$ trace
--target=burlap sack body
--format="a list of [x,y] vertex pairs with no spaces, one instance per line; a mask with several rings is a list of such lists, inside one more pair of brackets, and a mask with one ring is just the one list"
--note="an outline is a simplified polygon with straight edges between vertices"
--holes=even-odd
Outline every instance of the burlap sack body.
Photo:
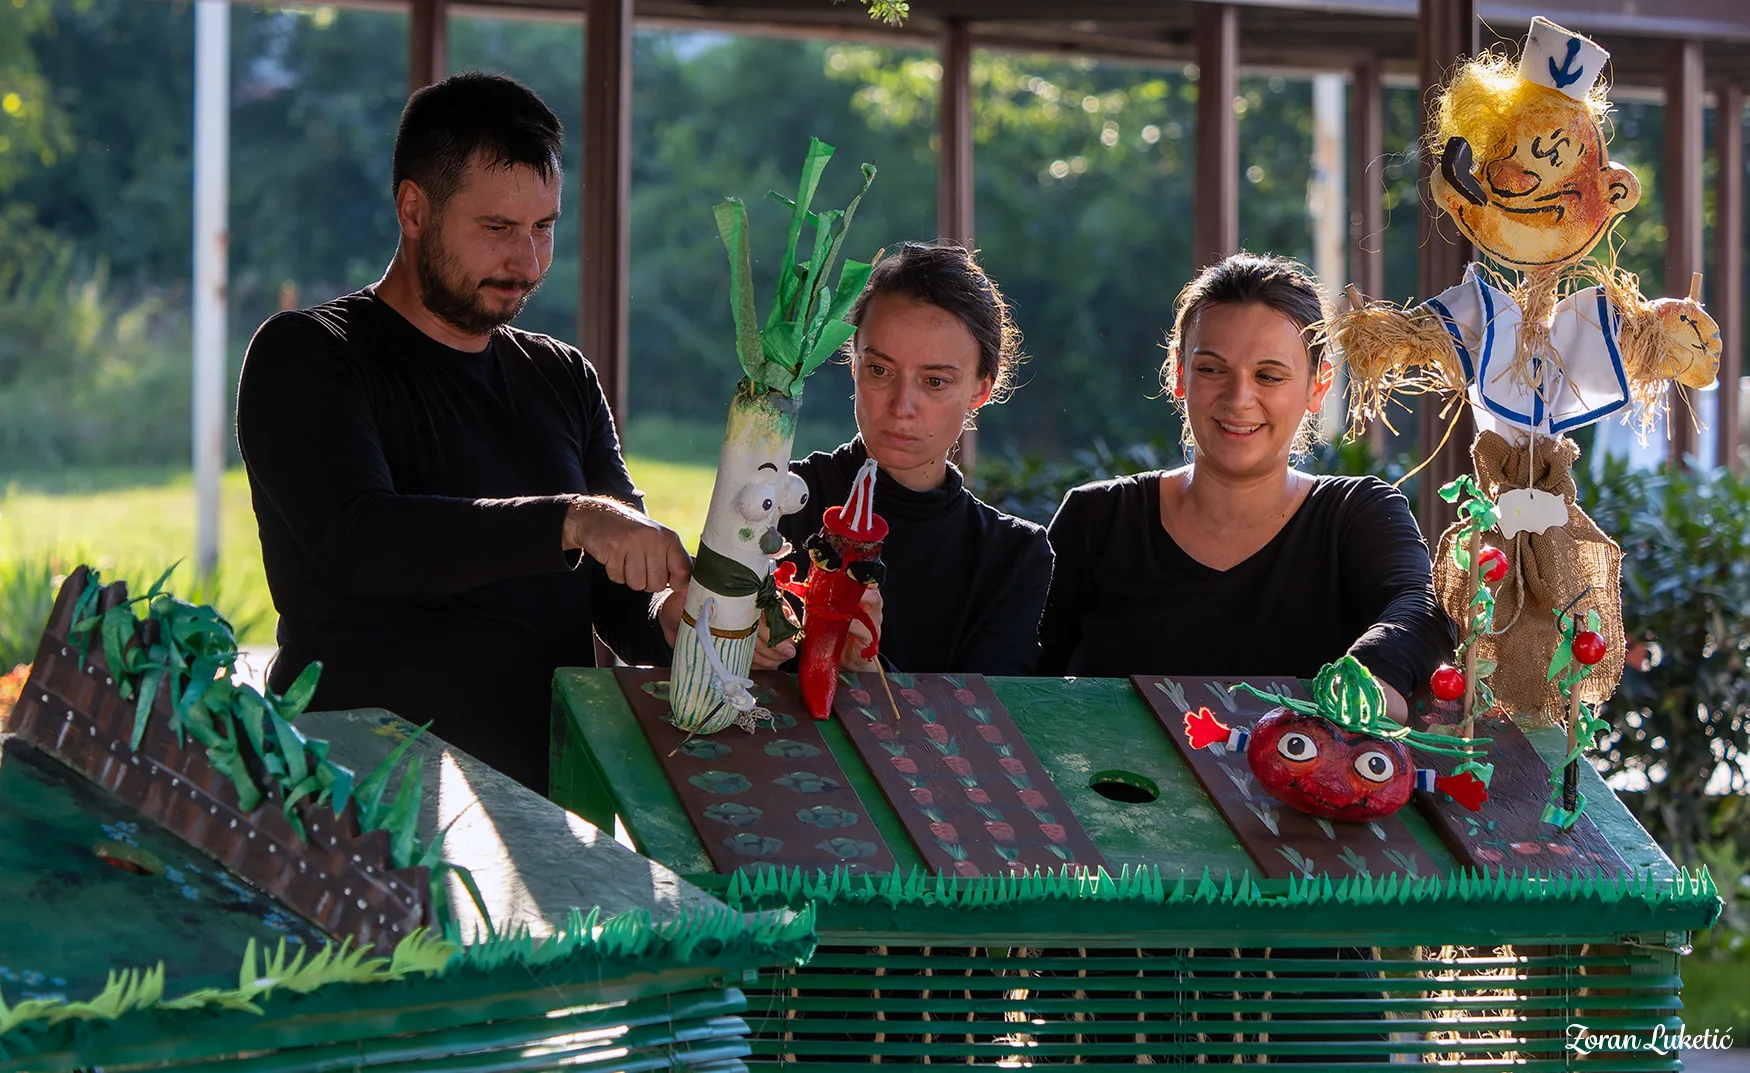
[[[1512,446],[1498,434],[1484,430],[1473,443],[1471,451],[1479,484],[1492,500],[1509,489],[1529,486],[1562,496],[1570,506],[1568,523],[1540,534],[1520,533],[1510,542],[1485,534],[1484,541],[1503,547],[1510,559],[1509,574],[1495,585],[1494,634],[1478,643],[1478,657],[1497,661],[1497,668],[1488,680],[1500,705],[1522,726],[1539,727],[1564,722],[1567,705],[1556,686],[1547,680],[1548,667],[1561,636],[1553,610],[1566,607],[1590,587],[1572,608],[1582,618],[1589,609],[1599,614],[1607,656],[1575,689],[1581,699],[1597,705],[1613,693],[1622,675],[1624,646],[1620,580],[1621,550],[1577,504],[1572,470],[1580,452],[1574,440],[1537,438],[1534,448]],[[1462,626],[1466,617],[1467,575],[1453,564],[1451,550],[1459,528],[1456,524],[1443,533],[1434,565],[1434,586],[1444,611]]]

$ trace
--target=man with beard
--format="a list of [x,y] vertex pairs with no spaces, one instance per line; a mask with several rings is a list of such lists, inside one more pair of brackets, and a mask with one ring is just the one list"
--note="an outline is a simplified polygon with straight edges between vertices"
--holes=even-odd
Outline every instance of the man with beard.
[[595,370],[577,350],[552,338],[509,327],[549,268],[560,205],[562,128],[534,92],[510,79],[471,72],[415,92],[403,113],[393,155],[393,191],[401,241],[379,282],[318,307],[278,314],[261,327],[248,348],[239,389],[237,419],[269,584],[280,619],[268,688],[283,693],[311,661],[323,664],[312,708],[383,707],[419,724],[538,791],[547,790],[549,686],[555,667],[594,664],[593,633],[629,662],[666,662],[678,620],[690,562],[675,534],[642,513]]

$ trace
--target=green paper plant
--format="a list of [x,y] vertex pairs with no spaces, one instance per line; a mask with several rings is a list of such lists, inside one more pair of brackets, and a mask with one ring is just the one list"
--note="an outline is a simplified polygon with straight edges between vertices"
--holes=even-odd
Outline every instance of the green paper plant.
[[182,745],[191,737],[204,746],[210,764],[233,783],[242,811],[253,811],[264,800],[260,779],[279,791],[284,815],[301,840],[307,835],[292,806],[309,796],[339,817],[350,801],[354,806],[361,833],[379,829],[388,831],[391,868],[430,868],[430,919],[449,935],[456,927],[448,908],[446,873],[454,871],[486,919],[485,906],[470,873],[441,859],[442,832],[425,847],[416,834],[423,783],[420,757],[410,760],[394,797],[385,799],[385,789],[423,727],[398,744],[382,762],[361,778],[328,758],[328,742],[307,738],[291,724],[312,698],[322,665],[310,663],[282,696],[234,680],[238,643],[229,622],[212,607],[194,605],[163,590],[175,565],[163,573],[146,593],[98,612],[98,601],[104,584],[98,570],[89,569],[87,584],[76,603],[70,633],[82,667],[93,639],[99,641],[121,697],[137,701],[130,748],[140,748],[159,692],[167,693],[171,711],[169,727]]
[[[1580,619],[1568,610],[1554,609],[1562,638],[1552,656],[1548,676],[1569,703],[1569,747],[1564,763],[1550,772],[1551,794],[1541,819],[1567,831],[1585,811],[1586,798],[1577,788],[1577,765],[1591,749],[1598,734],[1609,729],[1609,723],[1598,715],[1598,709],[1573,696],[1574,687],[1591,674],[1596,664],[1586,664],[1575,657],[1574,644],[1581,631]],[[1602,628],[1598,611],[1589,609],[1585,617],[1585,630],[1595,634]]]
[[[1464,671],[1465,691],[1461,709],[1466,738],[1476,718],[1493,710],[1497,703],[1487,678],[1496,670],[1497,661],[1480,657],[1476,647],[1493,629],[1496,601],[1493,591],[1480,576],[1476,561],[1482,534],[1497,527],[1500,517],[1496,506],[1470,474],[1463,474],[1437,490],[1445,502],[1456,504],[1460,527],[1455,534],[1450,553],[1454,565],[1470,579],[1466,619],[1460,623],[1464,633],[1456,653],[1457,664]],[[1487,787],[1493,775],[1494,764],[1473,758],[1455,768],[1453,774],[1472,773]]]

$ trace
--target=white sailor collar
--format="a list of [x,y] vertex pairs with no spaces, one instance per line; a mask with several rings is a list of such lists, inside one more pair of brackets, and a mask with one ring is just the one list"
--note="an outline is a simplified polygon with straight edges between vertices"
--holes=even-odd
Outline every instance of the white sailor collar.
[[1528,381],[1513,374],[1522,316],[1520,308],[1507,293],[1487,283],[1475,262],[1468,267],[1463,282],[1425,303],[1439,316],[1454,341],[1473,403],[1509,425],[1551,434],[1591,424],[1627,406],[1629,392],[1619,346],[1622,317],[1601,286],[1593,286],[1568,294],[1553,307],[1550,346],[1561,357],[1561,365],[1533,356]]

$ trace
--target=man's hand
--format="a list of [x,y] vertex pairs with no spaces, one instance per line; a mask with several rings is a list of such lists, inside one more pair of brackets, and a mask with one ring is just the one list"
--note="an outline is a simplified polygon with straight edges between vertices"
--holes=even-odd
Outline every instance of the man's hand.
[[787,640],[776,646],[770,645],[770,631],[763,615],[757,621],[755,648],[753,652],[752,667],[757,670],[773,670],[796,656],[797,648],[795,640]]
[[[874,642],[869,629],[854,617],[849,624],[849,635],[840,660],[841,667],[845,670],[857,672],[878,670],[877,659],[864,659],[863,650]],[[860,603],[879,632],[882,626],[884,603],[879,587],[871,586],[866,589]]]
[[579,496],[572,500],[563,525],[563,547],[568,550],[577,549],[603,565],[610,580],[637,590],[653,593],[682,584],[690,578],[691,561],[676,534],[650,517],[609,497]]
[[659,595],[657,599],[657,621],[667,644],[672,648],[676,645],[690,581],[682,581],[679,585]]

